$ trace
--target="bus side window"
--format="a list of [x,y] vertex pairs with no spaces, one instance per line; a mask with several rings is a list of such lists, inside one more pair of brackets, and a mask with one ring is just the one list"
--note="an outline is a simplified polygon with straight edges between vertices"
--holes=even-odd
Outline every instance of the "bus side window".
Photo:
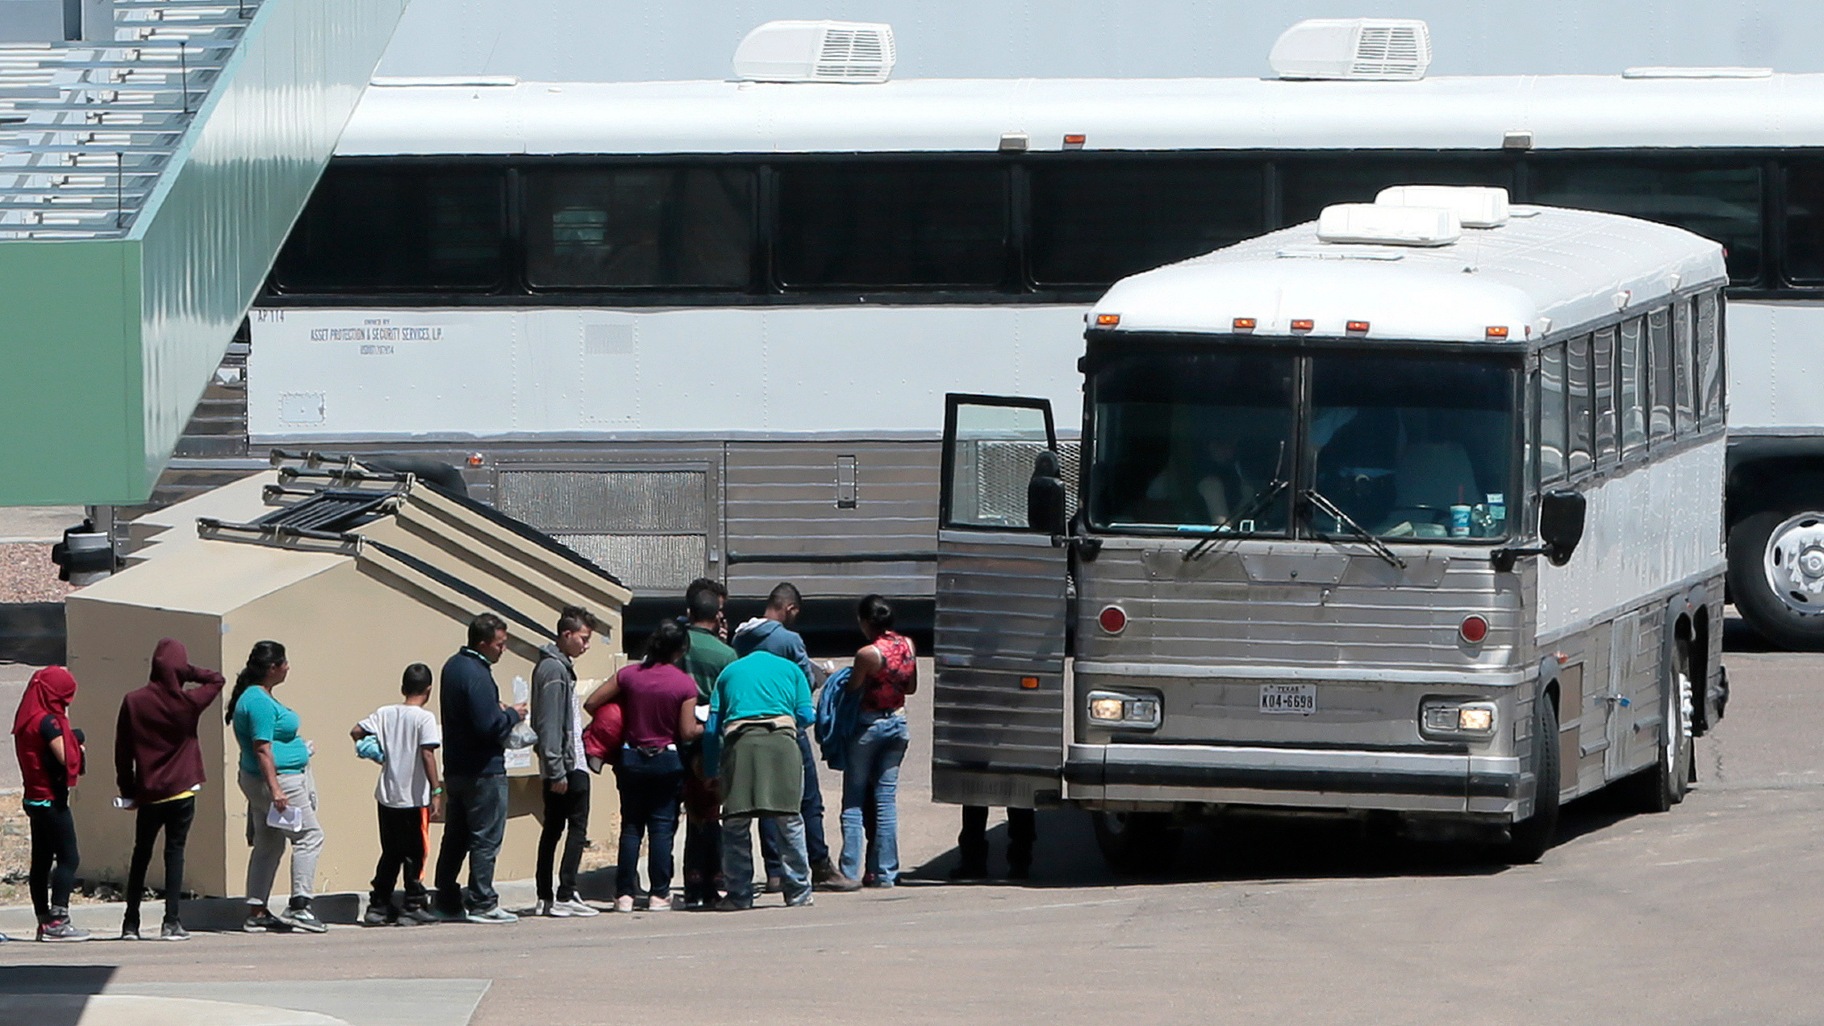
[[1651,311],[1647,319],[1647,345],[1651,366],[1651,403],[1649,419],[1649,431],[1653,440],[1667,439],[1673,436],[1673,410],[1676,387],[1676,373],[1670,325],[1670,307]]
[[1567,391],[1567,415],[1569,431],[1568,472],[1572,477],[1588,472],[1593,464],[1594,407],[1591,392],[1590,335],[1582,335],[1568,341],[1566,371]]
[[1785,240],[1784,265],[1787,279],[1794,284],[1813,285],[1824,284],[1824,160],[1792,160],[1786,167]]
[[1676,400],[1676,422],[1678,434],[1682,435],[1695,429],[1696,423],[1694,400],[1694,358],[1693,301],[1679,301],[1674,306],[1673,337],[1677,379]]
[[1723,388],[1721,373],[1721,349],[1719,342],[1718,293],[1710,292],[1699,296],[1696,301],[1696,323],[1695,340],[1697,376],[1695,398],[1703,427],[1711,427],[1721,423],[1724,415]]
[[1646,375],[1643,360],[1645,349],[1642,343],[1642,319],[1636,316],[1619,325],[1619,407],[1622,451],[1626,456],[1642,450],[1647,442],[1645,393]]
[[1565,351],[1562,343],[1546,347],[1541,353],[1539,380],[1540,423],[1539,466],[1541,484],[1562,480],[1566,473],[1567,424],[1565,398]]
[[1595,399],[1595,443],[1598,464],[1612,465],[1617,454],[1616,393],[1615,357],[1616,353],[1616,330],[1612,327],[1595,332],[1592,354],[1592,369]]

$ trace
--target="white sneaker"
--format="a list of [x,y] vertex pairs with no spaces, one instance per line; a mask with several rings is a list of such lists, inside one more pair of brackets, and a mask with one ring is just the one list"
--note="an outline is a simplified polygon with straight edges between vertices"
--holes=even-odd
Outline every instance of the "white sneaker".
[[669,897],[655,895],[649,898],[649,902],[647,908],[648,912],[668,912],[673,908]]
[[634,910],[633,898],[629,895],[621,895],[616,898],[614,902],[614,911],[618,913],[632,913]]
[[538,917],[566,917],[571,913],[558,907],[558,903],[541,899],[536,902],[534,909],[534,915]]
[[599,910],[585,903],[578,898],[574,898],[555,901],[551,906],[548,914],[554,916],[591,917],[599,914]]

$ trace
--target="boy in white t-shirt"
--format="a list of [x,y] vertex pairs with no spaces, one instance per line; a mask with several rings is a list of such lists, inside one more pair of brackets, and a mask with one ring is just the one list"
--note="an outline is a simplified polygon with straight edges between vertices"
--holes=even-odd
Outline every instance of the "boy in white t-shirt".
[[[444,798],[435,755],[441,743],[440,725],[426,706],[431,695],[433,676],[427,664],[415,663],[405,669],[401,687],[404,703],[381,707],[350,730],[358,749],[377,742],[381,769],[375,793],[382,849],[362,926],[425,924],[438,921],[429,908],[429,896],[422,879],[428,848],[428,823],[442,818]],[[402,874],[405,893],[404,909],[393,906],[394,881]]]

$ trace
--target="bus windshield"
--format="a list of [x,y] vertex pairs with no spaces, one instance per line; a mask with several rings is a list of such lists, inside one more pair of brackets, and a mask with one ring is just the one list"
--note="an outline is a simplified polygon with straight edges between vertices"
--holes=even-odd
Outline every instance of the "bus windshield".
[[[1508,494],[1514,452],[1514,372],[1507,362],[1375,353],[1327,352],[1311,358],[1311,405],[1307,431],[1309,485],[1364,529],[1381,538],[1503,538],[1509,533]],[[1345,534],[1350,528],[1315,508],[1310,513],[1310,528],[1321,534]]]
[[1179,353],[1144,352],[1121,355],[1105,363],[1094,378],[1094,464],[1090,470],[1089,517],[1097,526],[1171,529],[1201,533],[1219,528],[1233,532],[1284,536],[1290,533],[1290,490],[1281,483],[1292,474],[1295,360],[1292,354],[1208,351]]
[[[1515,378],[1510,360],[1320,350],[1306,357],[1282,352],[1236,350],[1225,352],[1133,352],[1102,361],[1092,377],[1093,455],[1087,490],[1090,523],[1102,528],[1291,537],[1296,496],[1313,489],[1346,519],[1323,512],[1321,501],[1299,502],[1303,534],[1340,537],[1361,530],[1383,539],[1498,539],[1509,534],[1508,496],[1515,453]],[[1309,376],[1310,408],[1299,411],[1299,374]]]

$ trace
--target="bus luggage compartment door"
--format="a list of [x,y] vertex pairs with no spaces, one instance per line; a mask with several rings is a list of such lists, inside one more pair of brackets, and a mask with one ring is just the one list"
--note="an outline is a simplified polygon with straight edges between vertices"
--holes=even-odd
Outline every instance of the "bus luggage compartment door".
[[[935,687],[932,756],[934,798],[941,802],[1031,808],[1059,796],[1063,763],[1068,550],[1054,542],[1050,521],[1062,517],[1043,496],[1061,491],[1056,464],[1040,454],[1057,452],[1049,405],[1045,400],[948,396],[936,584]],[[1029,495],[1043,508],[1028,509]]]

